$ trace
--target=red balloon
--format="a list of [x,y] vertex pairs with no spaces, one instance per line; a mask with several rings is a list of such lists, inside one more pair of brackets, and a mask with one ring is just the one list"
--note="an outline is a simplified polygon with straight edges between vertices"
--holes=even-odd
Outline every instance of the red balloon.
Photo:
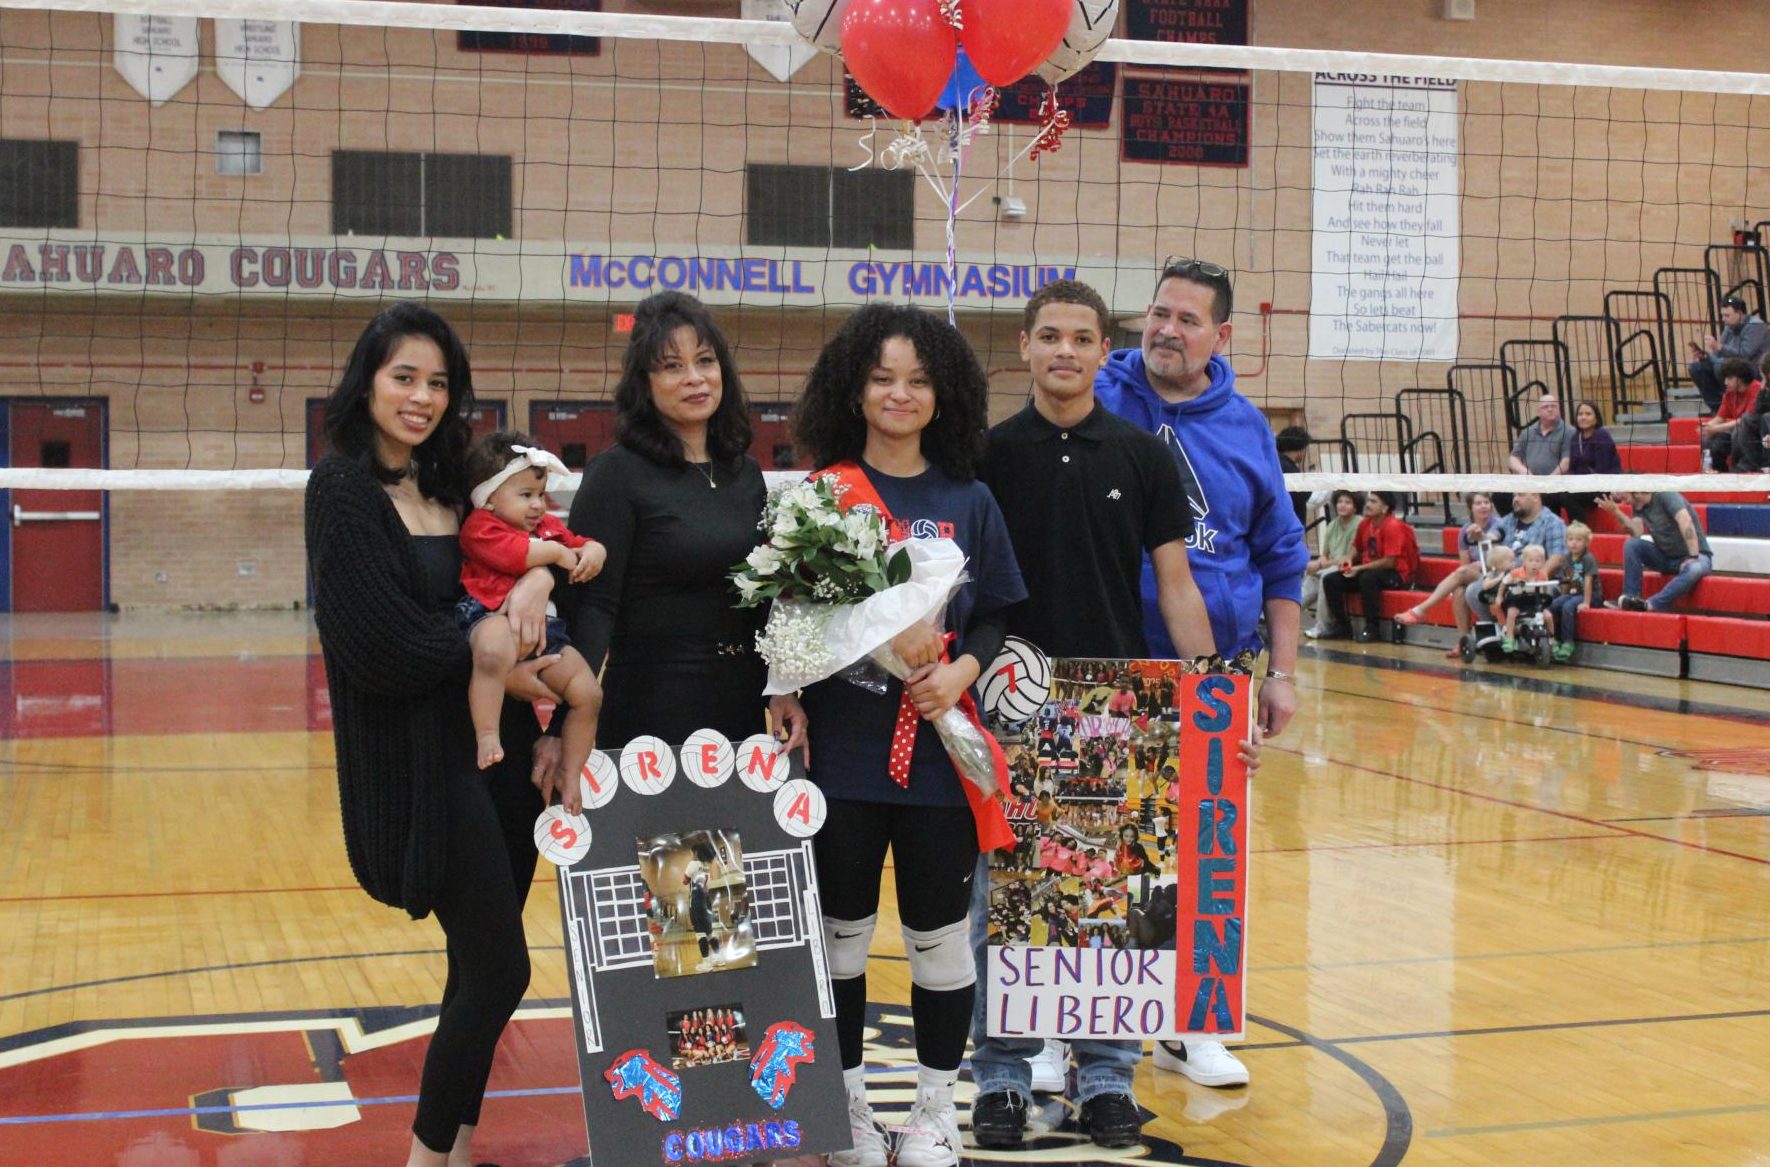
[[942,14],[938,0],[851,0],[842,20],[840,37],[844,61],[861,88],[895,117],[916,121],[930,114],[955,67],[958,41],[956,32]]
[[959,35],[967,54],[979,74],[993,86],[1002,87],[1015,83],[1039,65],[1059,47],[1068,29],[1074,0],[963,0],[964,27]]

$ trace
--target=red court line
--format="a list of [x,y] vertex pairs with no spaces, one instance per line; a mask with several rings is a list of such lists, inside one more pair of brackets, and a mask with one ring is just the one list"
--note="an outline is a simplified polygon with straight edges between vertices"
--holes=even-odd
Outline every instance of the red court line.
[[[1667,843],[1710,854],[1736,858],[1759,865],[1770,866],[1770,859],[1729,850],[1702,843],[1663,836],[1571,813],[1538,806],[1521,801],[1467,790],[1459,787],[1327,757],[1327,763],[1353,770],[1444,791],[1465,797],[1543,814],[1591,827],[1608,829],[1622,834]],[[1273,746],[1268,744],[1266,750],[1304,757],[1301,750]]]
[[1421,847],[1450,847],[1480,845],[1569,842],[1573,841],[1620,840],[1629,838],[1633,832],[1612,831],[1598,834],[1457,840],[1433,840],[1393,843],[1375,843],[1273,848],[1250,848],[1249,854],[1277,854],[1367,850],[1386,850]]

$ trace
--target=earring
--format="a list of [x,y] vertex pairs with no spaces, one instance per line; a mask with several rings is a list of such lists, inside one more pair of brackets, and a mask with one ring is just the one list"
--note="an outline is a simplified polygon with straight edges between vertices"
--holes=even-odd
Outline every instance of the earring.
[[931,420],[938,421],[941,415],[941,408],[938,404]]

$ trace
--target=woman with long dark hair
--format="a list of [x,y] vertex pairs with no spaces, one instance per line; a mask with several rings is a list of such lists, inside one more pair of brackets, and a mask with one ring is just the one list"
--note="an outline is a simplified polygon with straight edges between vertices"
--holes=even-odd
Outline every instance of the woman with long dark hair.
[[900,1167],[950,1167],[958,1162],[960,1144],[952,1095],[970,1024],[976,974],[966,921],[980,837],[962,784],[930,721],[953,707],[1002,648],[1007,608],[1026,596],[1004,521],[991,493],[976,477],[985,449],[988,380],[959,332],[944,321],[913,307],[870,305],[851,317],[825,345],[805,385],[797,413],[797,436],[815,465],[849,487],[844,499],[872,503],[887,513],[893,537],[951,537],[966,555],[968,577],[945,609],[945,629],[957,637],[948,655],[936,630],[920,625],[894,642],[912,671],[907,683],[891,682],[883,695],[836,677],[809,687],[802,697],[817,739],[808,774],[827,795],[827,818],[814,840],[854,1148],[830,1157],[834,1167],[885,1167],[889,1151],[866,1097],[861,1055],[866,1002],[865,973],[887,847],[891,850],[910,978],[918,1072],[918,1094],[893,1158]]
[[[324,412],[331,452],[313,468],[306,495],[306,543],[332,710],[345,844],[356,879],[371,896],[420,919],[434,911],[447,939],[448,975],[438,1022],[424,1064],[408,1167],[471,1163],[471,1145],[497,1040],[528,986],[530,967],[521,914],[537,859],[530,832],[558,774],[558,740],[536,745],[539,730],[530,701],[548,696],[537,674],[559,659],[548,655],[518,665],[510,675],[501,729],[505,760],[481,773],[466,698],[473,657],[453,613],[461,594],[458,534],[468,493],[465,462],[474,389],[466,352],[450,325],[424,306],[400,302],[376,316],[361,335]],[[541,643],[551,577],[539,568],[518,581],[504,607],[525,656]]]
[[599,740],[614,752],[637,735],[650,734],[677,745],[698,728],[717,729],[735,742],[764,729],[766,669],[754,647],[760,612],[738,607],[728,572],[755,547],[766,491],[760,467],[746,452],[751,438],[748,407],[728,342],[704,305],[689,295],[664,291],[639,303],[615,394],[618,443],[589,464],[570,510],[569,527],[607,547],[604,571],[578,591],[573,641],[594,670],[606,664]]
[[[1619,453],[1613,438],[1606,429],[1602,413],[1597,402],[1582,399],[1574,408],[1574,432],[1570,440],[1568,476],[1596,474],[1619,474],[1623,472]],[[1577,521],[1586,519],[1595,505],[1596,493],[1584,492],[1564,495],[1564,506],[1570,519]]]

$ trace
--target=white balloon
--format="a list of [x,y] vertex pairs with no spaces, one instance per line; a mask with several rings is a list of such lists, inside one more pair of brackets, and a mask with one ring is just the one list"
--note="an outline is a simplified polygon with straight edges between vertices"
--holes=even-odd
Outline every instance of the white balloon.
[[1119,13],[1119,0],[1075,0],[1068,28],[1060,45],[1034,72],[1049,84],[1055,85],[1074,76],[1090,63],[1115,30]]
[[[840,35],[842,20],[850,0],[784,0],[791,13],[792,23],[797,32],[818,48],[837,56],[841,55]],[[1117,0],[1112,0],[1115,9]]]

